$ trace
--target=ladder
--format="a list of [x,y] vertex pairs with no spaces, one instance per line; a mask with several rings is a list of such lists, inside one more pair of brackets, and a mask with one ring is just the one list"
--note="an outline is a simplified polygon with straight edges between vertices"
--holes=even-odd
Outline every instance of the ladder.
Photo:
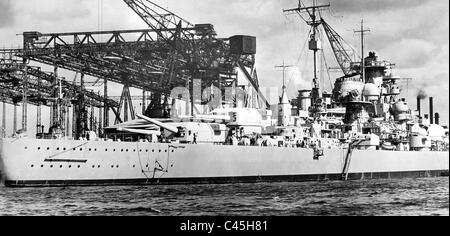
[[364,140],[352,140],[354,141],[350,142],[345,160],[344,166],[341,175],[341,180],[346,181],[348,180],[349,170],[350,167],[352,154],[354,149],[357,145],[363,141]]

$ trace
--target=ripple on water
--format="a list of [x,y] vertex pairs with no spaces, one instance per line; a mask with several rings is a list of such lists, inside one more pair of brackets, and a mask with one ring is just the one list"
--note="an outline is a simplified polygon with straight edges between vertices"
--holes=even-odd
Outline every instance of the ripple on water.
[[338,181],[302,183],[272,183],[209,185],[152,186],[122,187],[96,187],[38,188],[12,189],[0,187],[0,215],[153,215],[191,216],[204,215],[208,216],[221,215],[370,215],[440,215],[449,216],[449,178],[436,178],[434,179],[372,180],[342,182]]

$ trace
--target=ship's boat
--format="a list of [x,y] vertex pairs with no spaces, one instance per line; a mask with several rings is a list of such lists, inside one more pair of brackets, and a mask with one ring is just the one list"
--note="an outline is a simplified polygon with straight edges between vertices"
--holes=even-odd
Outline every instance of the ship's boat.
[[381,149],[384,150],[392,151],[396,149],[397,147],[395,145],[391,145],[393,144],[389,142],[385,142],[381,145]]

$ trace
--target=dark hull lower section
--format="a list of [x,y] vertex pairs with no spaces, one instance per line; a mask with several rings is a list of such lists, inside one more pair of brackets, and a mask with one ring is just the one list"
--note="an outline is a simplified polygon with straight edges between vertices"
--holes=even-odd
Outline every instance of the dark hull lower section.
[[[35,181],[21,181],[7,180],[4,182],[6,187],[54,187],[77,186],[110,186],[143,185],[166,185],[189,184],[219,184],[242,183],[253,183],[276,182],[302,182],[325,181],[331,181],[342,180],[342,174],[316,174],[314,175],[273,176],[262,176],[240,177],[222,177],[200,178],[175,178],[153,179],[134,179],[112,180],[61,180],[43,181],[39,180]],[[449,170],[437,170],[433,171],[419,171],[397,172],[369,173],[352,173],[348,175],[348,180],[379,179],[390,179],[413,178],[423,178],[442,177],[449,176]]]

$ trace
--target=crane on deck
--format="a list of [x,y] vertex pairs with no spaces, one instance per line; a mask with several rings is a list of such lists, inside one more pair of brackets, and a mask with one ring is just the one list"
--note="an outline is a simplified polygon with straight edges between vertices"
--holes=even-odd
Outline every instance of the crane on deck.
[[311,96],[313,106],[311,112],[315,114],[323,108],[320,90],[320,87],[318,75],[318,52],[324,49],[323,48],[319,34],[322,27],[326,34],[332,50],[343,76],[341,79],[351,77],[364,75],[364,70],[361,61],[356,50],[349,44],[326,22],[322,16],[322,12],[330,7],[330,4],[320,5],[317,0],[312,0],[312,5],[308,6],[301,0],[299,1],[298,7],[291,9],[284,10],[285,13],[297,13],[305,23],[311,27],[309,43],[309,49],[314,52],[314,69],[313,86]]
[[336,59],[345,77],[351,77],[359,75],[362,73],[360,59],[356,50],[341,37],[323,18],[321,19],[323,28],[327,36]]

